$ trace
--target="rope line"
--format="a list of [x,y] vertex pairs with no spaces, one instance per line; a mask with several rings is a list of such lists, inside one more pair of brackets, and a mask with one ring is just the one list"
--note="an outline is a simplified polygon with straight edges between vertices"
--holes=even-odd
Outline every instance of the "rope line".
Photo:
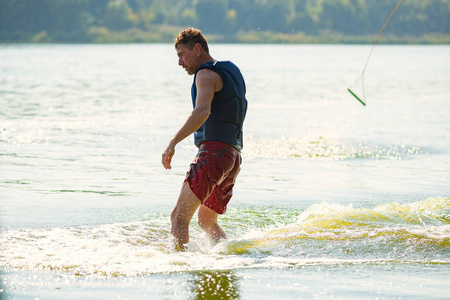
[[[356,79],[350,86],[348,90],[352,95],[364,105],[366,105],[365,102],[365,97],[364,78],[364,74],[374,49],[382,33],[386,27],[395,12],[402,2],[404,0],[399,0],[399,1],[393,10],[384,24],[377,37],[372,47],[370,52],[363,69],[361,73]],[[364,101],[362,101],[359,97],[356,96],[354,92],[350,91],[353,86],[361,77],[362,83],[363,97]]]

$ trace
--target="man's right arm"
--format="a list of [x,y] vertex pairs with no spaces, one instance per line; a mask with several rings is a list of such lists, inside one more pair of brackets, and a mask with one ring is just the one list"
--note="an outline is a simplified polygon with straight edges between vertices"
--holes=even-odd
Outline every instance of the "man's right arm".
[[191,113],[184,124],[173,137],[162,154],[162,163],[165,169],[171,169],[171,160],[175,152],[175,146],[187,137],[199,129],[208,118],[210,113],[212,100],[213,100],[214,94],[222,85],[222,79],[218,73],[208,69],[204,69],[198,72],[196,80],[197,92],[197,96],[195,109]]

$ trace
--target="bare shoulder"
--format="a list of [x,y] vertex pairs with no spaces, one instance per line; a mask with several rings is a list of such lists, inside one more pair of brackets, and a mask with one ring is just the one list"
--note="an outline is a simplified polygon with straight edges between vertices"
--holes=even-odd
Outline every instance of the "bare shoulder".
[[198,86],[205,86],[205,85],[214,87],[214,91],[216,92],[221,90],[223,86],[223,81],[221,76],[216,72],[208,68],[204,68],[197,73],[197,77],[196,81]]

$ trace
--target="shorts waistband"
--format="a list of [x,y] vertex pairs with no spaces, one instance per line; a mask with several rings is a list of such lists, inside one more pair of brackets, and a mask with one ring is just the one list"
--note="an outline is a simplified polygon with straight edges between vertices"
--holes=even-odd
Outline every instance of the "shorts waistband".
[[240,153],[240,151],[231,145],[230,145],[226,143],[215,141],[203,141],[199,146],[199,150],[208,150],[212,151],[217,150],[221,150],[225,149],[230,152],[234,154],[236,154]]

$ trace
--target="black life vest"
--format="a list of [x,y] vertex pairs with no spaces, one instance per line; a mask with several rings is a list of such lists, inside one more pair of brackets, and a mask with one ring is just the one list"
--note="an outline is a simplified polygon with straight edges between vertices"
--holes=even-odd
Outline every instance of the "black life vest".
[[208,68],[217,73],[222,77],[223,83],[223,88],[219,91],[215,93],[211,106],[211,112],[209,117],[205,122],[194,134],[194,141],[197,147],[204,141],[219,141],[230,145],[241,151],[243,147],[243,124],[247,109],[247,101],[245,97],[246,89],[245,82],[241,73],[237,66],[229,61],[211,61],[200,66],[195,74],[191,92],[193,107],[195,108],[197,94],[196,83],[196,77],[198,72],[204,68]]

